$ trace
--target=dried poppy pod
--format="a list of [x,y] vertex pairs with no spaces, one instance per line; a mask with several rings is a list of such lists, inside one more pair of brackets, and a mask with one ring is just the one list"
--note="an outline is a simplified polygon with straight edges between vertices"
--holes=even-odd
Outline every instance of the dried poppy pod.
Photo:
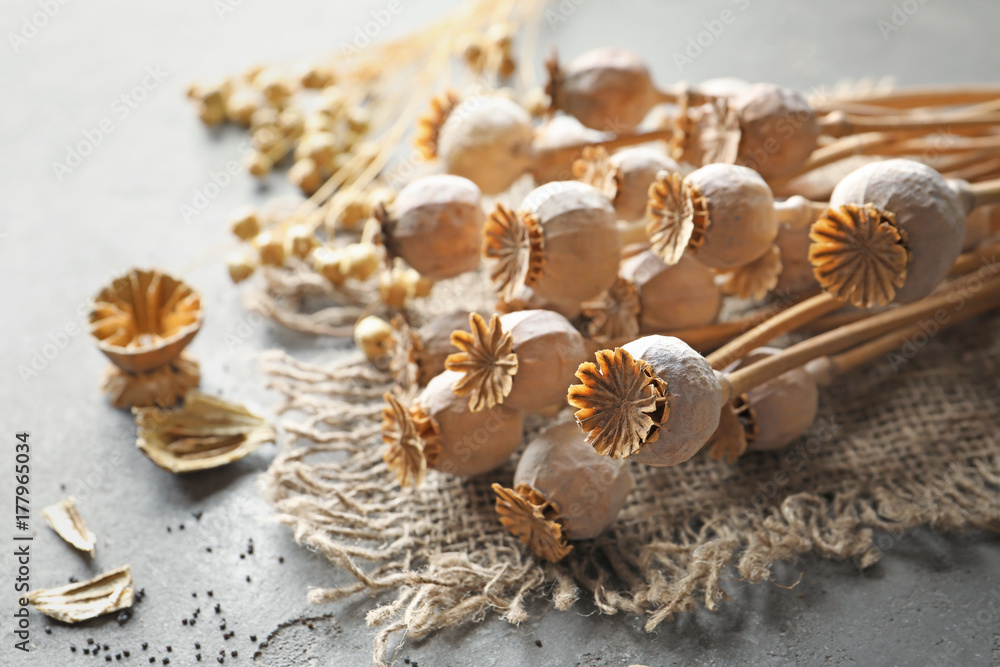
[[471,412],[466,398],[457,395],[451,390],[460,374],[445,371],[431,380],[409,408],[403,406],[398,398],[389,393],[385,395],[386,405],[383,409],[383,440],[386,446],[382,457],[396,476],[401,486],[420,485],[428,468],[459,476],[472,476],[490,471],[504,464],[521,442],[524,417],[522,412],[500,405],[478,412]]
[[474,412],[500,404],[533,413],[564,402],[566,388],[572,381],[574,372],[587,355],[583,337],[563,316],[549,310],[526,310],[499,316],[493,315],[488,323],[477,313],[469,314],[469,330],[455,331],[451,337],[452,344],[461,351],[448,356],[445,363],[446,369],[461,373],[452,389],[461,396],[468,396],[469,408]]
[[[710,456],[732,462],[747,451],[771,451],[783,448],[807,431],[812,426],[818,410],[819,384],[809,366],[794,368],[750,390],[723,408],[719,427],[711,442]],[[729,366],[725,372],[729,373],[761,360],[781,353],[781,349],[765,347],[753,351],[743,359]]]
[[450,175],[433,175],[414,180],[400,191],[391,207],[391,212],[380,205],[376,211],[385,247],[390,256],[401,258],[423,276],[432,280],[440,280],[453,277],[477,268],[480,261],[484,215],[481,205],[481,192],[473,182],[463,177]]
[[600,535],[614,523],[634,485],[627,463],[601,456],[586,443],[578,427],[571,422],[554,426],[541,433],[526,446],[516,469],[512,488],[505,488],[498,484],[492,484],[497,495],[496,510],[504,527],[517,537],[536,555],[552,562],[557,562],[567,555],[572,548],[567,541],[592,539]]
[[834,188],[827,213],[812,226],[809,256],[817,279],[827,292],[858,307],[912,302],[927,296],[949,272],[962,248],[968,211],[944,178],[931,168],[911,160],[893,159],[864,165],[846,177]]
[[777,234],[778,228],[774,200],[770,189],[758,173],[745,167],[725,164],[711,164],[696,170],[683,179],[676,173],[662,172],[650,189],[648,234],[654,250],[663,261],[669,264],[676,263],[685,250],[690,250],[703,265],[722,271],[729,271],[748,264],[768,251]]
[[573,179],[573,163],[580,155],[580,151],[558,150],[582,145],[600,142],[612,138],[610,134],[586,127],[573,117],[565,115],[556,115],[535,130],[533,146],[536,155],[530,170],[537,186],[554,181],[564,181]]
[[485,194],[492,195],[505,191],[521,176],[526,173],[532,163],[532,142],[533,128],[530,115],[523,107],[505,97],[473,97],[465,100],[449,113],[437,136],[436,149],[448,173],[467,178],[476,184]]
[[394,338],[390,368],[400,384],[407,386],[414,383],[421,387],[426,386],[431,379],[444,371],[446,358],[456,350],[451,342],[451,334],[457,330],[467,329],[470,312],[465,310],[459,310],[432,319],[418,329],[412,329],[400,315],[393,318]]
[[568,320],[573,320],[581,314],[581,303],[570,303],[562,304],[542,299],[535,293],[533,289],[522,284],[514,292],[509,298],[499,297],[495,307],[497,312],[504,314],[526,310],[542,309],[557,312]]
[[672,266],[666,264],[649,249],[623,261],[619,273],[620,277],[630,282],[637,290],[640,302],[640,311],[638,317],[640,332],[647,333],[703,326],[715,322],[722,305],[722,295],[711,270],[690,256],[682,256],[679,262]]
[[580,303],[596,296],[612,284],[616,278],[620,251],[614,211],[608,199],[592,186],[574,181],[548,183],[528,193],[519,211],[513,212],[499,203],[485,225],[485,255],[495,261],[490,273],[501,297],[510,299],[521,285],[530,286],[539,298],[559,304]]
[[200,381],[198,365],[194,360],[181,354],[200,329],[203,317],[200,295],[185,283],[161,272],[134,269],[103,289],[96,297],[89,318],[90,332],[98,342],[98,347],[116,366],[106,375],[104,389],[115,407],[171,406]]
[[816,148],[821,129],[815,112],[804,97],[796,91],[765,83],[758,83],[742,89],[731,98],[729,104],[738,114],[740,129],[740,138],[737,163],[753,168],[766,179],[780,178],[797,170],[803,165]]
[[551,100],[551,108],[574,116],[585,126],[601,130],[612,128],[617,132],[633,130],[660,99],[647,67],[637,55],[625,49],[606,47],[587,51],[563,66],[559,65],[554,54],[546,64],[549,74],[549,80],[546,90]]
[[782,268],[774,288],[777,293],[787,296],[800,295],[815,291],[819,288],[808,256],[810,243],[808,226],[800,227],[780,223],[775,241],[780,253]]
[[649,146],[636,146],[620,150],[609,156],[605,149],[598,147],[584,149],[582,158],[574,163],[574,175],[577,179],[594,186],[611,199],[619,221],[632,222],[645,219],[649,196],[649,189],[661,171],[678,172],[680,168],[676,162],[660,150]]
[[586,434],[586,440],[598,453],[618,459],[625,458],[653,466],[672,466],[687,460],[707,442],[718,427],[723,401],[723,391],[716,373],[702,356],[681,340],[673,337],[654,335],[644,337],[613,350],[601,350],[596,355],[596,363],[586,362],[580,366],[577,375],[582,384],[569,387],[568,403],[576,409],[577,422]]

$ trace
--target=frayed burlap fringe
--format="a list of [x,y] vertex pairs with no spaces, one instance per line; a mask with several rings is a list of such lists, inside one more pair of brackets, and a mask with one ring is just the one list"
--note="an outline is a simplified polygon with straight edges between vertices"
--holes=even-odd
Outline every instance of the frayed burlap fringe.
[[459,479],[431,471],[422,489],[401,491],[380,456],[380,397],[390,378],[356,357],[323,367],[305,364],[280,353],[271,353],[265,362],[272,386],[284,396],[285,429],[290,438],[265,477],[266,494],[299,542],[323,555],[353,577],[351,585],[310,591],[310,601],[332,601],[363,593],[386,596],[389,602],[368,612],[367,623],[377,628],[374,659],[382,665],[390,658],[392,634],[418,640],[439,629],[497,612],[514,624],[526,620],[525,599],[542,592],[562,611],[583,596],[604,613],[644,614],[646,630],[701,605],[714,610],[726,597],[720,581],[731,566],[748,582],[768,581],[771,565],[810,551],[867,567],[879,560],[883,540],[922,524],[945,530],[968,528],[1000,529],[1000,374],[1000,318],[993,316],[915,343],[911,350],[843,378],[825,394],[815,429],[783,452],[747,455],[734,465],[711,461],[704,454],[670,470],[635,466],[636,487],[614,527],[597,540],[575,544],[573,552],[557,566],[543,562],[528,553],[495,519],[490,482],[511,483],[513,465],[477,479]]

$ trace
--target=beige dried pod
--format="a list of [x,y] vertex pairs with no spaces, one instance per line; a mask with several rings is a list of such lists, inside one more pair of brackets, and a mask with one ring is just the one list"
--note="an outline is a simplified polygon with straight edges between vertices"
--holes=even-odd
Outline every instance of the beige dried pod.
[[327,247],[319,247],[314,249],[311,255],[314,269],[336,287],[345,284],[348,277],[344,270],[343,254],[340,249],[335,249]]
[[792,90],[765,83],[758,83],[741,90],[730,99],[729,104],[738,113],[741,133],[737,160],[739,164],[751,167],[767,179],[779,178],[795,171],[801,167],[816,148],[820,131],[815,112],[803,96]]
[[622,261],[619,276],[628,281],[637,291],[640,304],[638,322],[642,333],[661,332],[707,325],[716,321],[722,304],[722,294],[715,280],[713,272],[691,256],[685,255],[673,266],[667,265],[650,249]]
[[[730,433],[724,433],[721,423],[710,453],[714,459],[726,458],[730,463],[747,451],[771,451],[784,448],[807,431],[813,424],[818,411],[819,384],[808,366],[792,369],[752,389],[723,408],[723,419],[735,427]],[[763,347],[755,350],[741,360],[728,367],[725,372],[729,373],[781,352],[778,348]]]
[[474,182],[462,177],[451,175],[432,175],[415,180],[402,189],[396,197],[390,211],[383,206],[376,209],[385,248],[391,257],[400,257],[423,276],[435,280],[450,278],[478,268],[482,245],[482,231],[485,215],[481,206],[481,192]]
[[265,231],[259,234],[252,240],[253,246],[256,250],[261,264],[268,266],[284,266],[287,255],[284,239],[277,232]]
[[200,381],[200,368],[198,363],[188,352],[183,351],[178,357],[157,368],[139,373],[131,373],[112,365],[106,367],[100,388],[114,407],[121,408],[152,406],[169,407],[177,404],[189,390],[197,386]]
[[558,562],[573,549],[567,542],[597,538],[614,523],[634,485],[627,463],[601,456],[586,443],[578,427],[570,422],[554,426],[541,433],[526,446],[515,472],[512,489],[493,484],[493,490],[497,495],[496,508],[501,524],[517,537],[536,555],[551,562]]
[[88,528],[76,508],[76,499],[71,496],[55,504],[42,508],[42,514],[46,522],[64,541],[94,558],[95,552],[96,537]]
[[244,281],[251,277],[255,271],[258,264],[256,256],[244,250],[231,253],[227,258],[227,269],[231,280],[235,283],[239,283]]
[[536,158],[532,161],[531,172],[536,184],[540,185],[554,181],[567,181],[573,178],[573,162],[581,156],[581,151],[556,150],[591,143],[596,143],[610,138],[611,134],[586,127],[573,117],[566,115],[556,115],[538,127],[535,131],[533,146]]
[[437,137],[436,148],[447,173],[472,180],[484,194],[493,195],[505,191],[528,170],[532,163],[532,144],[533,128],[531,118],[527,111],[514,101],[498,96],[468,98],[453,109],[442,125]]
[[253,115],[265,102],[260,92],[252,88],[246,87],[240,87],[233,90],[228,97],[225,104],[226,113],[228,120],[246,127],[250,126]]
[[158,466],[177,474],[215,468],[242,459],[266,443],[275,441],[277,434],[273,426],[263,418],[251,412],[241,405],[193,390],[186,394],[183,406],[175,410],[165,411],[158,408],[132,408],[137,428],[137,447]]
[[412,329],[401,316],[394,317],[392,323],[394,331],[394,343],[390,368],[401,385],[407,386],[407,382],[399,381],[405,378],[411,378],[412,382],[421,387],[426,386],[431,379],[444,371],[446,358],[456,351],[450,339],[453,332],[467,329],[470,313],[464,309],[434,317],[418,329]]
[[818,290],[819,286],[813,271],[813,266],[809,260],[810,230],[808,226],[802,227],[780,224],[775,242],[780,252],[782,268],[777,280],[774,290],[784,297],[791,297],[803,295]]
[[364,281],[374,275],[380,264],[376,246],[371,243],[363,242],[349,244],[342,249],[342,270],[344,274],[355,280]]
[[706,266],[724,271],[741,266],[761,256],[769,249],[777,234],[777,222],[773,196],[769,187],[757,172],[739,165],[713,164],[699,168],[686,177],[684,182],[693,193],[692,198],[695,209],[695,220],[699,220],[699,211],[703,211],[705,227],[698,245],[692,248],[697,259]]
[[676,172],[680,170],[679,165],[662,151],[650,146],[637,146],[619,150],[610,156],[610,164],[614,171],[615,192],[612,202],[620,221],[632,222],[645,219],[649,196],[649,189],[661,171]]
[[559,304],[578,304],[597,296],[613,283],[617,275],[620,251],[614,211],[606,197],[593,187],[576,181],[550,183],[537,188],[528,194],[518,212],[511,211],[499,204],[485,226],[486,247],[485,255],[495,261],[490,274],[502,298],[510,298],[521,285],[530,286],[539,298]]
[[90,333],[97,340],[99,349],[119,368],[128,373],[141,374],[163,366],[176,359],[199,331],[203,320],[203,312],[199,293],[183,282],[157,270],[148,271],[133,269],[104,288],[96,297],[89,316]]
[[550,76],[546,91],[550,95],[552,109],[562,111],[575,117],[586,127],[602,130],[610,129],[618,133],[634,129],[657,102],[659,97],[647,67],[637,55],[627,50],[611,46],[587,51],[563,66],[559,65],[554,54],[546,64]]
[[37,589],[26,594],[27,600],[40,612],[63,623],[72,624],[129,608],[133,605],[134,593],[133,582],[130,567],[126,565],[88,580],[50,589]]
[[564,403],[566,389],[573,381],[574,372],[587,355],[583,337],[563,316],[549,310],[526,310],[499,316],[493,315],[488,322],[477,313],[470,314],[468,329],[454,331],[450,341],[460,350],[446,358],[445,369],[462,374],[453,387],[457,394],[468,397],[470,409],[476,411],[500,404],[528,412],[536,412]]
[[445,371],[431,380],[408,408],[403,406],[397,397],[389,393],[385,395],[386,405],[383,410],[383,440],[385,444],[383,457],[402,487],[420,484],[428,468],[459,476],[472,476],[491,471],[505,463],[521,442],[524,419],[523,413],[501,405],[477,412],[470,411],[467,399],[454,393],[451,389],[460,374]]
[[1000,205],[993,204],[975,208],[968,216],[966,220],[966,228],[962,251],[966,252],[971,250],[984,241],[994,236],[996,231],[1000,231]]
[[653,466],[672,466],[689,459],[709,440],[718,427],[723,403],[723,391],[716,373],[704,358],[681,340],[673,337],[654,335],[638,339],[620,348],[598,351],[595,362],[585,362],[576,374],[582,383],[569,388],[568,403],[577,409],[576,418],[588,441],[598,453],[618,459],[625,458]]
[[391,352],[394,344],[394,331],[390,323],[376,316],[372,315],[363,318],[356,323],[353,334],[355,344],[370,362],[378,362],[386,359]]
[[911,303],[928,295],[950,271],[962,249],[967,213],[963,204],[944,178],[930,167],[911,160],[894,159],[864,165],[845,177],[832,192],[828,213],[812,225],[810,255],[816,277],[825,290],[857,306],[883,305],[890,302]]

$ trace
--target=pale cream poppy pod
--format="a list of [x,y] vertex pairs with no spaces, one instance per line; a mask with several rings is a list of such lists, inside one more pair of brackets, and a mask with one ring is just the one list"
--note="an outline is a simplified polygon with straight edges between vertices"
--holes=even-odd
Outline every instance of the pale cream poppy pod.
[[518,368],[510,393],[504,400],[504,406],[533,413],[565,402],[566,390],[574,381],[574,373],[587,356],[587,349],[583,337],[564,316],[550,310],[526,310],[503,315],[499,320],[503,331],[511,333],[518,362]]
[[[748,451],[771,451],[784,448],[807,431],[813,425],[818,411],[819,387],[816,379],[809,371],[807,366],[792,369],[750,390],[745,396],[751,422],[752,437],[748,439]],[[780,352],[778,348],[764,347],[753,351],[743,359],[726,369],[728,373]]]
[[455,351],[450,339],[451,334],[456,330],[468,330],[469,311],[460,310],[454,312],[435,317],[419,328],[416,333],[421,343],[421,349],[419,353],[417,362],[419,370],[418,381],[421,386],[426,386],[432,378],[444,371],[446,358]]
[[723,164],[710,164],[696,170],[687,176],[685,183],[692,185],[706,202],[706,224],[700,244],[694,250],[696,258],[708,267],[725,271],[744,265],[759,257],[769,250],[778,232],[778,227],[773,196],[769,187],[757,172],[743,166]]
[[429,438],[435,438],[441,449],[435,461],[429,461],[430,467],[449,474],[464,476],[471,476],[491,471],[506,462],[522,440],[524,416],[521,411],[502,405],[474,412],[469,409],[468,400],[455,394],[451,389],[461,374],[445,371],[431,380],[414,401],[417,422],[429,418]]
[[903,159],[892,159],[862,166],[841,180],[830,196],[830,207],[835,210],[847,204],[860,207],[871,204],[880,212],[891,214],[895,228],[905,236],[902,241],[909,258],[905,268],[905,282],[895,290],[894,303],[911,303],[928,295],[950,271],[963,247],[967,212],[959,199],[943,177],[933,169],[915,161]]
[[819,288],[808,255],[810,240],[808,227],[799,228],[781,224],[775,242],[780,252],[782,267],[774,291],[781,296],[790,296],[801,295]]
[[804,97],[795,91],[766,83],[757,83],[740,90],[731,98],[730,105],[738,113],[741,133],[737,159],[738,163],[753,168],[765,178],[772,179],[790,174],[802,166],[817,147],[820,129],[815,112]]
[[614,209],[605,196],[591,186],[573,181],[547,183],[529,193],[520,208],[535,217],[544,242],[543,263],[539,276],[529,285],[540,298],[559,303],[580,303],[596,296],[613,283],[617,274],[620,255],[620,249]]
[[675,265],[666,265],[652,250],[646,250],[622,261],[619,275],[636,287],[640,301],[639,325],[641,332],[647,333],[703,326],[715,322],[722,305],[722,294],[711,270],[686,253]]
[[507,189],[531,167],[533,128],[530,114],[521,106],[506,97],[469,97],[451,111],[441,128],[438,138],[437,151],[448,173],[470,179],[487,195],[499,194]]
[[618,132],[633,130],[657,102],[657,92],[648,69],[642,60],[632,52],[621,48],[605,47],[587,51],[560,68],[550,85],[553,107],[574,116],[585,126],[600,130],[613,129]]
[[577,425],[571,421],[547,429],[529,443],[522,454],[514,476],[514,487],[528,485],[558,507],[558,519],[564,524],[564,535],[569,540],[593,539],[601,534],[614,523],[634,485],[628,463],[599,455],[585,440]]
[[619,220],[627,222],[632,222],[645,219],[649,197],[648,193],[650,185],[656,180],[659,172],[663,170],[677,172],[680,168],[676,162],[661,151],[649,146],[638,146],[623,149],[611,155],[609,162],[615,170],[616,193],[612,201]]
[[440,280],[453,277],[477,268],[481,259],[482,231],[485,215],[481,205],[481,192],[471,180],[453,175],[431,175],[413,181],[398,193],[388,216],[381,221],[385,247],[390,255],[400,257],[423,276],[432,280]]

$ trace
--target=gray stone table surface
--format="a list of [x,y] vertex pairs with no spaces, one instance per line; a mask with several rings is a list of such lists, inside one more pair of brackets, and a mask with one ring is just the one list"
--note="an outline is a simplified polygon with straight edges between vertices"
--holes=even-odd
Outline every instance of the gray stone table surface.
[[[135,449],[131,416],[110,408],[96,389],[105,361],[82,330],[87,301],[114,273],[132,265],[157,266],[179,274],[202,291],[209,318],[191,349],[203,364],[203,388],[267,412],[272,402],[259,367],[260,351],[277,346],[307,358],[333,358],[348,342],[311,339],[249,318],[221,263],[230,242],[224,219],[235,206],[292,190],[279,175],[260,188],[242,173],[221,189],[205,188],[243,149],[237,131],[206,132],[183,92],[192,79],[236,72],[255,62],[290,62],[347,45],[387,0],[332,1],[184,0],[154,3],[5,0],[0,20],[5,43],[0,48],[0,233],[2,374],[0,378],[0,505],[6,513],[0,533],[0,665],[93,665],[122,652],[121,664],[195,665],[196,641],[207,665],[225,651],[225,664],[359,665],[371,662],[372,634],[362,619],[375,602],[365,597],[316,608],[304,601],[307,587],[348,581],[322,558],[297,547],[258,494],[256,480],[276,451],[273,444],[222,471],[178,477],[158,469]],[[776,568],[775,581],[795,588],[727,582],[733,600],[716,613],[692,612],[648,635],[637,618],[600,616],[585,605],[563,614],[538,603],[530,620],[517,628],[493,618],[401,647],[399,655],[423,665],[657,665],[1000,664],[1000,542],[988,534],[945,535],[920,530],[893,539],[881,563],[862,574],[851,565],[810,557]],[[568,56],[597,45],[626,45],[648,58],[660,83],[728,75],[810,89],[845,79],[892,76],[904,84],[995,80],[1000,64],[995,32],[1000,22],[1000,3],[971,1],[877,0],[824,3],[793,1],[563,0],[541,34]],[[32,613],[30,654],[14,650],[13,436],[19,430],[31,431],[31,587],[50,587],[129,563],[145,596],[124,626],[109,617],[69,628]],[[72,493],[99,541],[96,561],[76,553],[42,523],[39,508]],[[375,38],[384,40],[425,24],[458,4],[453,0],[399,0],[401,9]],[[181,206],[208,192],[207,207],[185,219]],[[67,152],[89,142],[88,154],[67,163]],[[88,638],[109,649],[84,656]]]

